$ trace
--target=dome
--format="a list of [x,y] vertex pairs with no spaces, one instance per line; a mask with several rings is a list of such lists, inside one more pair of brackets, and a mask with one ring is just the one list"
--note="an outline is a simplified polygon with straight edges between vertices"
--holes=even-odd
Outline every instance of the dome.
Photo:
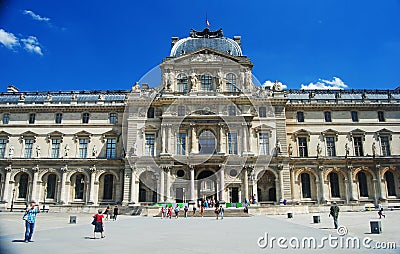
[[[211,31],[207,28],[202,31],[196,31],[192,29],[190,33],[190,37],[185,38],[177,41],[172,48],[170,54],[171,57],[175,57],[179,56],[193,52],[202,48],[210,48],[219,51],[223,53],[228,54],[235,56],[242,56],[242,52],[239,44],[234,40],[229,38],[223,37],[222,29],[215,31]],[[240,39],[240,37],[233,37],[236,39]]]

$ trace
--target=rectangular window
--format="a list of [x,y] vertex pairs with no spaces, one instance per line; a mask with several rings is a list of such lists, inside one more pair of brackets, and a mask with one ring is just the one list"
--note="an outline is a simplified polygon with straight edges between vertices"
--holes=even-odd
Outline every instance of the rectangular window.
[[88,143],[88,139],[86,138],[81,138],[83,139],[79,139],[79,158],[87,158]]
[[335,137],[326,137],[327,156],[336,156],[335,143]]
[[332,122],[331,116],[331,112],[328,111],[324,112],[325,123],[326,122]]
[[32,114],[29,114],[29,124],[34,124],[35,123],[35,119],[36,115],[34,113],[30,113]]
[[228,106],[228,115],[231,116],[236,116],[236,107],[234,106]]
[[52,147],[51,158],[59,158],[60,148],[61,140],[59,139],[52,139]]
[[9,124],[9,115],[10,117],[9,113],[4,113],[3,116],[3,124]]
[[112,124],[117,124],[117,113],[110,113],[109,116],[109,123]]
[[384,156],[389,156],[391,155],[390,148],[389,137],[387,136],[381,136],[381,140],[382,154]]
[[355,156],[363,156],[363,150],[362,137],[358,136],[360,137],[353,137],[354,143],[354,150]]
[[304,122],[304,112],[297,112],[297,122]]
[[186,112],[185,111],[185,106],[178,106],[178,116],[185,116]]
[[0,139],[0,158],[5,158],[6,147],[7,141],[6,139]]
[[32,156],[32,152],[34,140],[32,139],[26,139],[25,142],[25,147],[24,158],[31,158]]
[[308,157],[307,139],[307,138],[308,137],[299,137],[298,140],[299,156],[300,157]]
[[63,117],[62,113],[56,113],[55,118],[55,123],[57,124],[61,124],[62,122],[62,115]]
[[231,154],[238,154],[237,143],[237,133],[228,133],[228,153]]
[[212,77],[208,75],[202,75],[201,78],[201,82],[202,90],[205,91],[211,91],[213,90],[212,83]]
[[146,134],[145,137],[145,155],[150,156],[154,156],[155,154],[155,134]]
[[266,118],[266,107],[259,107],[259,117],[262,118]]
[[109,138],[108,140],[107,138],[106,151],[106,158],[116,158],[116,139],[114,138]]
[[89,123],[89,117],[90,117],[89,113],[83,113],[82,116],[82,123],[87,124]]
[[183,75],[184,74],[179,74],[177,80],[178,92],[187,92],[188,90],[188,80],[187,76]]
[[259,133],[259,148],[260,146],[259,153],[261,155],[269,155],[269,135],[266,133]]
[[178,133],[177,136],[177,148],[176,153],[179,155],[185,155],[186,147],[186,133]]
[[384,113],[383,111],[378,111],[378,121],[381,122],[385,122],[385,118]]
[[351,117],[353,122],[358,122],[359,120],[358,116],[358,112],[356,111],[351,111]]

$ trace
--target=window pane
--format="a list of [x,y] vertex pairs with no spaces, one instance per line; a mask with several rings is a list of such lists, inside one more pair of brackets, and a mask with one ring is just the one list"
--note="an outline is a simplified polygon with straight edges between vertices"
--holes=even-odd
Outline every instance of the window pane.
[[354,141],[355,156],[363,156],[363,152],[362,137],[353,137]]
[[183,74],[179,74],[177,80],[178,92],[188,92],[188,80],[187,76]]
[[109,119],[109,123],[112,124],[116,124],[117,122],[117,113],[110,113]]
[[236,116],[236,107],[234,106],[228,106],[228,115],[231,116]]
[[155,109],[152,107],[151,106],[148,110],[147,114],[147,118],[154,118],[155,114]]
[[87,158],[88,141],[88,139],[79,139],[79,158]]
[[57,124],[61,124],[62,120],[62,113],[57,113],[55,117],[55,123]]
[[33,113],[31,114],[29,114],[29,124],[34,124],[35,122],[35,114]]
[[7,140],[5,139],[0,139],[0,158],[5,158],[6,148]]
[[75,199],[83,199],[84,197],[85,180],[84,175],[80,174],[79,173],[76,177],[75,182]]
[[262,155],[269,155],[269,135],[266,133],[259,133],[259,145],[260,149],[259,154]]
[[27,198],[28,182],[28,175],[25,173],[24,173],[20,175],[20,177],[18,189],[18,198]]
[[146,134],[145,137],[146,141],[145,146],[145,155],[152,156],[156,155],[154,153],[155,135],[153,134]]
[[25,149],[24,158],[31,158],[32,156],[32,151],[34,140],[32,139],[26,139],[25,142]]
[[60,145],[61,141],[60,139],[52,139],[52,149],[51,158],[59,158]]
[[391,155],[390,148],[389,137],[387,136],[382,136],[381,139],[382,155],[385,156],[389,156]]
[[212,88],[212,77],[208,75],[202,75],[201,78],[201,82],[202,90],[205,91],[210,91],[214,90]]
[[299,153],[299,157],[308,157],[307,140],[307,138],[305,137],[299,137],[298,140]]
[[339,184],[338,174],[333,172],[329,174],[330,180],[331,197],[335,197],[338,198],[340,197]]
[[103,199],[110,200],[113,198],[113,175],[109,174],[108,174],[104,176],[104,180],[103,195]]
[[84,113],[82,116],[82,123],[86,123],[85,124],[89,123],[89,113]]
[[331,122],[332,121],[331,118],[331,112],[324,112],[325,122]]
[[261,118],[265,118],[266,116],[266,107],[260,107],[259,110],[259,117]]
[[7,113],[3,114],[3,124],[9,124],[9,115],[10,114]]
[[378,118],[379,122],[384,122],[385,121],[384,112],[382,111],[378,111]]
[[237,147],[237,133],[228,133],[228,153],[231,154],[238,154]]
[[363,172],[359,172],[357,176],[358,178],[359,183],[359,187],[360,197],[368,197],[368,193],[367,178],[365,173]]
[[214,154],[216,150],[216,143],[214,134],[211,131],[207,130],[201,133],[199,137],[199,150],[200,154]]
[[354,111],[351,112],[352,121],[354,122],[358,122],[359,121],[358,116],[358,112]]
[[304,113],[302,112],[297,112],[297,121],[300,122],[304,122]]
[[47,193],[46,198],[50,198],[53,199],[55,198],[56,186],[56,175],[54,174],[50,174],[49,176],[48,174],[47,181],[46,191]]
[[388,171],[385,174],[386,183],[387,187],[388,196],[396,196],[396,190],[394,176],[392,172]]
[[178,116],[185,116],[186,112],[185,111],[185,106],[178,106]]
[[308,173],[302,173],[301,176],[302,193],[302,197],[305,198],[311,198],[311,190],[310,181],[310,177]]
[[113,139],[107,139],[106,152],[106,158],[115,158],[116,156],[116,139],[112,138]]
[[326,139],[327,155],[328,156],[336,156],[335,145],[335,137],[327,137]]
[[228,75],[227,73],[226,80],[227,91],[230,92],[235,92],[237,91],[236,86],[236,77],[233,73],[229,73]]
[[186,134],[184,133],[178,133],[177,136],[177,154],[180,155],[185,155],[186,147]]

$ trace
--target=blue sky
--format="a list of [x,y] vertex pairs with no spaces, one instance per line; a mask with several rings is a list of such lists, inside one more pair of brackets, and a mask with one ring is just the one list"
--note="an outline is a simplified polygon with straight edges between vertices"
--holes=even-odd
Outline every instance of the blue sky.
[[212,29],[223,28],[224,36],[242,35],[242,51],[254,62],[253,72],[261,82],[279,80],[289,88],[334,86],[349,89],[394,89],[400,85],[400,0],[373,1],[317,0],[236,1],[135,1],[73,0],[65,1],[43,0],[3,0],[0,4],[0,91],[5,91],[8,84],[12,84],[24,91],[128,89],[147,72],[169,55],[171,36],[187,37],[191,28],[199,30],[204,29],[206,12]]

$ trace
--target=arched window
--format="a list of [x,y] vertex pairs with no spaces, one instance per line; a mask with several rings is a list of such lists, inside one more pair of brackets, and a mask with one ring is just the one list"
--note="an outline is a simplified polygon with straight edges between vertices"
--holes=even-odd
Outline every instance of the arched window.
[[368,192],[367,177],[365,173],[366,172],[359,172],[357,176],[359,184],[359,187],[360,197],[368,197]]
[[226,87],[228,92],[235,92],[237,91],[236,86],[236,78],[235,74],[231,73],[230,73],[226,75]]
[[83,174],[77,174],[75,180],[75,199],[83,199],[84,197],[84,196],[85,178]]
[[302,197],[305,198],[311,198],[311,192],[310,179],[310,175],[307,173],[302,173],[301,176],[302,193]]
[[178,92],[187,92],[188,90],[188,79],[186,75],[184,74],[179,74],[177,78],[177,86]]
[[28,184],[28,174],[24,173],[20,175],[18,190],[18,198],[27,198]]
[[334,172],[333,172],[329,174],[330,187],[331,193],[331,197],[335,198],[339,198],[340,197],[339,184],[338,174]]
[[199,137],[199,150],[200,154],[214,154],[216,151],[216,143],[214,134],[211,131],[207,130],[201,133]]
[[47,178],[47,182],[46,189],[47,193],[46,198],[53,199],[55,198],[56,188],[56,175],[54,174],[49,174]]
[[106,174],[104,177],[103,195],[103,199],[107,200],[111,200],[113,197],[113,175],[111,174]]
[[388,196],[396,196],[396,192],[394,176],[392,172],[388,171],[385,174],[386,183],[387,187]]
[[201,78],[201,82],[202,90],[205,91],[211,91],[213,90],[212,83],[212,77],[208,75],[202,75]]

